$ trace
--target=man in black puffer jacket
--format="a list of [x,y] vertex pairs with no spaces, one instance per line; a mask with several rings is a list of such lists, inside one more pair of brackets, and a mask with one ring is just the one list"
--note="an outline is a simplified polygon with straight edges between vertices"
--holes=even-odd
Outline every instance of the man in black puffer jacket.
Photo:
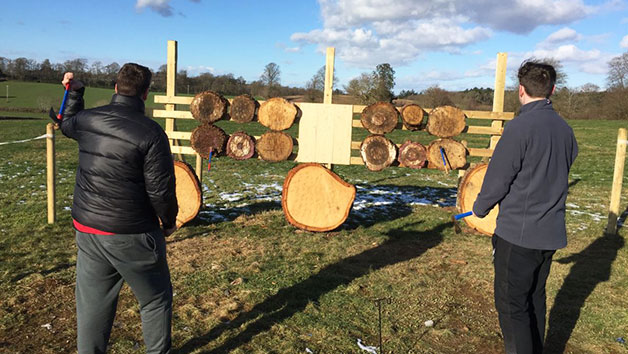
[[171,344],[172,289],[166,257],[165,236],[169,236],[176,228],[177,205],[173,163],[167,137],[159,124],[145,116],[144,107],[151,79],[150,70],[143,66],[130,63],[124,65],[118,73],[114,96],[110,105],[84,110],[82,84],[74,80],[72,72],[64,74],[63,85],[70,84],[68,100],[60,126],[63,134],[78,141],[79,159],[72,211],[78,250],[76,271],[77,343],[79,353],[105,353],[116,310],[118,295],[124,280],[128,283],[139,302],[145,343],[147,353],[169,353]]

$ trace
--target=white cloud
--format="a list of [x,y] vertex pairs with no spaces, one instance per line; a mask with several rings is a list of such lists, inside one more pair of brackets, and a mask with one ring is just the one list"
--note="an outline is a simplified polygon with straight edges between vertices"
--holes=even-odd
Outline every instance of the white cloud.
[[193,77],[193,76],[197,76],[204,73],[209,73],[214,74],[215,72],[215,68],[213,67],[200,65],[198,66],[187,66],[186,69],[188,76]]
[[[165,17],[169,17],[173,15],[174,8],[170,4],[171,0],[137,0],[136,4],[135,6],[137,10],[143,10],[144,8],[148,8],[152,10]],[[199,4],[201,0],[188,0]],[[185,15],[180,12],[177,13],[185,18]]]
[[[599,9],[602,5],[597,7],[585,5],[583,0],[516,0],[512,1],[492,0],[469,1],[465,0],[395,0],[319,0],[323,27],[306,32],[294,33],[291,37],[291,41],[317,44],[321,51],[328,46],[335,46],[339,59],[356,66],[369,67],[386,61],[392,65],[404,64],[415,60],[423,54],[430,51],[442,51],[452,53],[461,53],[463,48],[490,38],[495,30],[517,33],[528,33],[539,26],[567,24],[586,17]],[[563,43],[568,40],[581,39],[580,35],[567,27],[547,38],[554,43]]]
[[551,34],[547,37],[543,43],[545,45],[554,45],[562,43],[571,42],[577,42],[582,39],[582,35],[579,34],[574,30],[568,27],[565,27]]
[[628,35],[624,36],[620,43],[620,47],[628,49]]

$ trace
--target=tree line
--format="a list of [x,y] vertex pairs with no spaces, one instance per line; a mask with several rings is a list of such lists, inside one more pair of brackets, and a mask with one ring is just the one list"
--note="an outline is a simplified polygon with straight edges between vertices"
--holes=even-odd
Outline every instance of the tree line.
[[[477,110],[492,110],[493,89],[476,87],[462,91],[448,91],[436,85],[418,92],[412,89],[400,91],[396,96],[393,91],[395,84],[395,71],[389,63],[383,63],[376,66],[372,72],[363,73],[344,86],[344,91],[337,87],[337,78],[333,76],[334,95],[347,94],[354,103],[368,104],[380,101],[394,102],[399,105],[412,102],[424,107],[434,107],[446,105],[454,105],[462,109]],[[539,59],[554,66],[557,71],[557,89],[552,98],[555,109],[564,117],[570,119],[628,119],[628,52],[614,58],[608,63],[607,86],[605,90],[594,84],[588,83],[578,87],[568,87],[568,78],[560,62],[551,58]],[[259,79],[249,82],[242,77],[236,77],[232,74],[220,75],[205,73],[195,76],[189,76],[186,70],[180,70],[177,74],[177,92],[181,94],[194,94],[207,90],[215,91],[225,95],[249,94],[257,97],[266,98],[280,96],[302,96],[304,101],[322,103],[325,79],[325,66],[321,67],[303,87],[290,87],[281,85],[281,68],[275,63],[271,62],[264,67]],[[34,60],[25,58],[12,59],[0,57],[0,79],[54,83],[58,83],[64,72],[72,71],[89,86],[108,88],[113,87],[120,65],[115,62],[105,65],[98,60],[89,65],[87,59],[74,59],[59,63],[52,63],[47,59],[40,63]],[[151,91],[164,92],[166,88],[167,65],[162,65],[154,72]],[[504,111],[517,111],[519,104],[517,87],[508,87],[505,92]],[[513,82],[517,82],[516,73],[514,73]]]

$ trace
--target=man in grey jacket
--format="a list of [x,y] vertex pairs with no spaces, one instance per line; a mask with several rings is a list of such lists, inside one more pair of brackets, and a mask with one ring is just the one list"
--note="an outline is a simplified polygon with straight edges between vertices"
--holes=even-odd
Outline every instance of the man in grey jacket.
[[495,303],[507,353],[541,353],[543,349],[546,311],[545,286],[555,250],[565,247],[567,243],[565,223],[565,205],[568,189],[568,176],[570,168],[578,153],[577,143],[571,128],[554,110],[549,98],[555,89],[556,73],[553,66],[531,61],[522,64],[518,72],[519,86],[520,114],[507,124],[490,161],[481,190],[473,206],[473,213],[479,217],[485,217],[495,205],[500,204],[493,240],[495,279],[494,285]]

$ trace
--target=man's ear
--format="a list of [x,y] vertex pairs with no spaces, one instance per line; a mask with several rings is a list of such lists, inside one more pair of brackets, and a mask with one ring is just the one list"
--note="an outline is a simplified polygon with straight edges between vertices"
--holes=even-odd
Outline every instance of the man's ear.
[[523,97],[526,93],[525,88],[524,86],[520,84],[519,87],[519,97]]
[[146,101],[148,97],[149,91],[148,87],[142,96],[142,100]]
[[553,95],[554,94],[556,89],[556,85],[553,86],[550,96],[551,95]]
[[114,90],[117,95],[118,91],[117,84],[114,85]]

